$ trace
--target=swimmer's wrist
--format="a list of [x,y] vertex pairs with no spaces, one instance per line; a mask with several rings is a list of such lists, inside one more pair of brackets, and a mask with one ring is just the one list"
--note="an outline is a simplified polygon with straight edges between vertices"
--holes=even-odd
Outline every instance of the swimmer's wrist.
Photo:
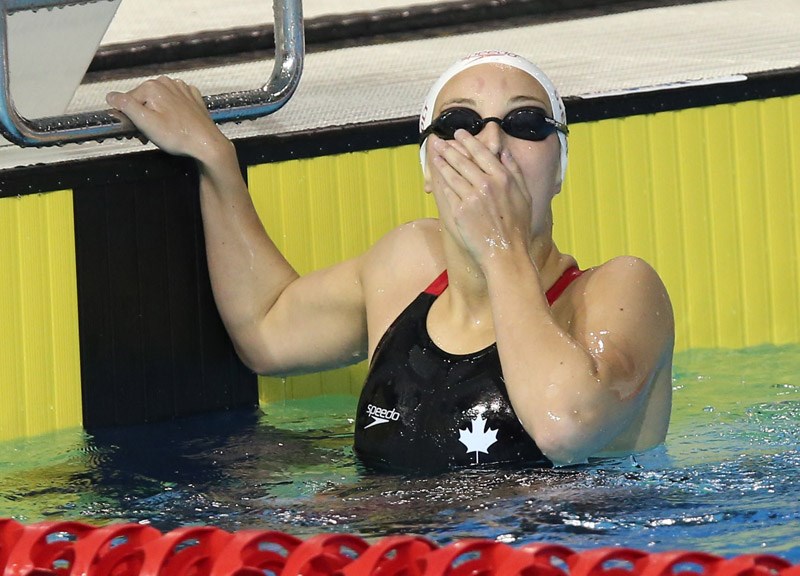
[[526,271],[535,266],[529,252],[521,245],[510,243],[507,247],[493,252],[489,258],[485,258],[482,262],[482,268],[487,279],[491,276],[499,276],[503,277],[520,273]]
[[519,253],[507,254],[505,258],[493,258],[482,268],[491,291],[495,286],[501,291],[511,283],[520,282],[527,286],[540,286],[541,280],[538,269],[529,253],[521,250]]
[[203,171],[212,171],[219,168],[233,164],[238,167],[238,161],[235,148],[232,142],[219,132],[219,135],[208,139],[199,143],[196,150],[192,155],[198,164],[199,168]]

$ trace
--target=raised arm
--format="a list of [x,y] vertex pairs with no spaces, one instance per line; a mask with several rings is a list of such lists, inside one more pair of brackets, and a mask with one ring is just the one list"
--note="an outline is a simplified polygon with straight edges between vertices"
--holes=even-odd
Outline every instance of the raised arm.
[[582,463],[589,457],[609,453],[643,450],[663,441],[668,422],[674,328],[672,310],[665,288],[654,271],[642,259],[620,257],[584,274],[565,297],[570,313],[567,323],[545,301],[537,271],[528,263],[516,266],[509,261],[494,268],[488,275],[499,350],[510,397],[518,417],[545,454],[557,464]]
[[234,146],[211,121],[198,89],[179,80],[163,77],[143,83],[128,93],[110,93],[107,98],[109,104],[127,116],[147,138],[167,153],[195,158],[199,169],[201,206],[210,277],[215,300],[223,321],[242,360],[256,372],[270,374],[309,371],[359,359],[366,354],[366,321],[359,279],[359,260],[354,260],[301,278],[276,247],[263,228],[241,174]]
[[[485,276],[496,340],[507,390],[516,415],[545,455],[556,464],[581,463],[594,454],[650,448],[664,439],[668,422],[674,328],[672,311],[665,287],[651,266],[636,258],[618,258],[584,274],[552,309],[545,298],[546,288],[539,266],[556,273],[560,259],[547,230],[552,173],[525,172],[507,150],[498,156],[475,137],[461,130],[453,144],[433,139],[433,165],[444,183],[434,190],[445,208],[444,217]],[[537,166],[553,167],[543,155],[555,151],[541,147]]]

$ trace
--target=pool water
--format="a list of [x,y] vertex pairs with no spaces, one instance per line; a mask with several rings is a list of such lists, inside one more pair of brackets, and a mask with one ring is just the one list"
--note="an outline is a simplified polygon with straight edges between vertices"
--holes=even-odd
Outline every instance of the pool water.
[[76,430],[0,445],[0,515],[26,523],[70,519],[101,525],[112,522],[147,522],[164,532],[185,524],[209,524],[233,531],[249,528],[276,529],[302,537],[337,530],[376,539],[390,534],[422,534],[441,544],[469,537],[488,538],[514,544],[537,541],[560,543],[578,551],[601,546],[627,546],[651,552],[678,549],[700,550],[728,556],[751,553],[771,553],[800,564],[800,345],[729,350],[692,350],[676,355],[674,371],[674,410],[666,444],[636,457],[595,462],[578,468],[509,470],[469,469],[424,478],[368,473],[360,468],[351,450],[355,397],[329,397],[271,405],[263,412],[256,410],[235,411],[155,425],[104,430],[91,435]]

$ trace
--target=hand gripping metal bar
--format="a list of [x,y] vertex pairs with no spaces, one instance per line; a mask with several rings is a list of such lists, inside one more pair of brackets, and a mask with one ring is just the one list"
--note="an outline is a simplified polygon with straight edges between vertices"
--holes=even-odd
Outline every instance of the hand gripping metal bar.
[[[56,7],[79,3],[71,0],[0,0],[0,39],[2,46],[0,52],[0,134],[17,145],[38,147],[111,138],[124,138],[133,136],[138,132],[129,120],[113,110],[103,110],[36,119],[27,119],[19,115],[12,102],[9,84],[8,35],[8,14],[14,11]],[[281,108],[293,94],[301,78],[304,56],[304,36],[301,0],[272,0],[275,25],[275,58],[271,76],[264,86],[258,89],[203,96],[212,119],[218,123],[249,120],[270,114]]]

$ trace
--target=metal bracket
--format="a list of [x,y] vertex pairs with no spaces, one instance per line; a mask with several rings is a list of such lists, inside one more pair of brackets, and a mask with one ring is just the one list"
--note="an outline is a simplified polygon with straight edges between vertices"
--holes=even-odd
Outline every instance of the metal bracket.
[[[19,115],[12,102],[9,83],[8,37],[7,17],[10,12],[27,9],[50,8],[74,4],[75,0],[0,0],[0,38],[2,45],[0,52],[0,134],[17,145],[38,147],[111,138],[127,138],[137,134],[137,130],[131,122],[118,113],[109,109],[83,113],[36,119],[27,119]],[[301,0],[272,0],[275,25],[275,58],[270,78],[263,87],[251,90],[203,96],[211,117],[217,123],[255,119],[273,113],[287,103],[298,86],[302,72],[304,56],[304,32]]]

